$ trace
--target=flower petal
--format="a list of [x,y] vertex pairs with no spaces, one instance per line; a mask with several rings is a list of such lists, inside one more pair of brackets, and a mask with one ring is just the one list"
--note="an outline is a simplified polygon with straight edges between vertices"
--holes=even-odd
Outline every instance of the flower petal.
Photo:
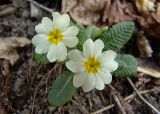
[[83,65],[79,62],[76,62],[71,60],[67,62],[66,63],[66,67],[70,70],[75,73],[82,72],[84,69]]
[[105,60],[107,56],[107,58],[108,61],[112,61],[116,58],[117,54],[117,53],[111,50],[107,51],[104,51],[101,56],[101,58]]
[[96,77],[95,75],[95,88],[99,90],[103,90],[105,86],[104,87],[104,83],[102,79],[97,75]]
[[32,44],[36,45],[41,44],[44,42],[46,42],[48,40],[48,36],[43,34],[39,34],[35,35],[32,39]]
[[55,45],[51,45],[48,51],[47,56],[48,60],[51,62],[53,62],[57,60],[56,53],[55,55],[56,46]]
[[77,88],[83,85],[85,79],[87,75],[83,72],[81,73],[74,74],[76,75],[73,77],[73,85]]
[[57,28],[63,31],[67,28],[65,27],[68,27],[70,23],[70,18],[68,14],[64,14],[60,16],[55,19],[53,23],[54,23],[54,28]]
[[118,67],[118,63],[117,62],[113,60],[114,61],[107,61],[104,63],[102,63],[102,69],[105,69],[110,71],[111,72],[115,71]]
[[66,46],[70,48],[71,48],[75,47],[78,43],[78,41],[79,41],[77,37],[75,36],[72,37],[72,36],[68,37],[64,37],[63,41]]
[[54,12],[52,13],[53,19],[53,21],[58,18],[60,17],[60,13],[58,12]]
[[63,43],[58,44],[60,45],[51,45],[48,52],[47,57],[50,62],[54,62],[56,60],[60,61],[64,61],[66,59],[67,55],[67,49]]
[[45,26],[41,23],[35,26],[35,31],[39,34],[48,34],[49,32],[49,30],[45,28]]
[[115,52],[111,51],[106,51],[102,53],[98,58],[101,62],[102,64],[102,68],[110,71],[111,72],[115,71],[118,67],[118,63],[114,60],[117,55]]
[[36,53],[41,54],[45,54],[48,50],[50,46],[50,43],[48,42],[45,42],[41,43],[37,45],[36,44],[35,51]]
[[96,56],[96,57],[100,55],[101,54],[104,47],[104,44],[102,40],[98,39],[94,42],[94,56]]
[[66,59],[67,55],[67,50],[66,46],[62,43],[61,43],[55,48],[57,48],[56,51],[58,61],[64,61]]
[[75,61],[81,62],[85,60],[84,56],[82,52],[76,49],[72,50],[68,53],[68,55],[69,59]]
[[88,92],[92,90],[93,88],[94,90],[95,84],[95,76],[91,75],[92,76],[88,76],[86,77],[82,86],[82,88],[84,92]]
[[51,19],[47,17],[43,17],[42,20],[42,24],[44,25],[45,29],[48,29],[46,30],[51,31],[53,28],[53,23]]
[[63,33],[63,34],[65,37],[69,36],[67,37],[72,36],[76,36],[77,35],[79,30],[78,29],[76,26],[71,26],[73,27],[68,27]]
[[94,47],[94,43],[91,39],[87,39],[84,44],[83,47],[83,52],[85,56],[89,58],[93,56]]
[[64,37],[63,42],[64,42],[66,46],[71,48],[76,46],[78,43],[78,38],[76,36],[78,33],[78,28],[75,26],[73,26],[68,28],[62,33]]
[[102,80],[103,80],[104,84],[110,84],[112,80],[112,76],[110,72],[106,70],[104,71],[100,71],[99,75]]

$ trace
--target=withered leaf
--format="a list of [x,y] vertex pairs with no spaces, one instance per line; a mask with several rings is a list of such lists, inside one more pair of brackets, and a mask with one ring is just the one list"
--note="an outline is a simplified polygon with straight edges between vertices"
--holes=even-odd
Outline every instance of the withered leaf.
[[138,31],[137,38],[137,44],[140,55],[140,57],[146,58],[151,57],[152,57],[153,50],[152,49],[149,43],[148,39],[146,39],[145,35],[144,37],[144,32],[140,31],[139,33]]
[[134,9],[132,4],[128,3],[122,3],[118,0],[114,0],[112,3],[111,0],[73,0],[63,0],[62,3],[62,11],[70,14],[73,20],[79,23],[86,25],[96,24],[101,22],[105,23],[109,25],[120,22],[125,21],[130,21],[135,19],[136,17],[136,15],[134,15]]
[[158,65],[152,60],[144,59],[138,59],[139,64],[138,71],[146,74],[149,76],[156,78],[160,78],[160,69]]
[[135,0],[135,3],[137,8],[139,12],[143,14],[147,14],[151,11],[154,11],[154,7],[156,0]]
[[0,37],[0,58],[2,58],[6,60],[9,60],[10,64],[13,65],[16,63],[19,58],[19,56],[17,52],[16,48],[21,47],[23,47],[31,43],[29,39],[21,37],[16,37],[4,38]]
[[4,108],[2,107],[0,107],[0,114],[8,114]]
[[110,25],[121,22],[126,21],[131,21],[136,19],[137,17],[135,14],[135,12],[132,4],[131,3],[123,2],[124,3],[120,2],[120,0],[113,0],[115,1],[111,4],[110,5],[106,6],[110,8],[106,8],[104,11],[103,20],[103,22],[106,22]]
[[16,11],[16,7],[12,4],[7,4],[9,5],[4,5],[0,6],[0,16],[2,16],[14,13]]
[[77,22],[81,23],[85,25],[88,25],[97,23],[101,17],[101,15],[105,6],[105,5],[107,1],[107,0],[80,0],[62,0],[62,11],[65,12],[69,13],[73,19],[74,20]]
[[146,35],[150,36],[152,38],[160,38],[159,35],[160,37],[160,3],[158,3],[157,6],[156,11],[151,13],[150,14],[139,18],[138,21],[144,31]]

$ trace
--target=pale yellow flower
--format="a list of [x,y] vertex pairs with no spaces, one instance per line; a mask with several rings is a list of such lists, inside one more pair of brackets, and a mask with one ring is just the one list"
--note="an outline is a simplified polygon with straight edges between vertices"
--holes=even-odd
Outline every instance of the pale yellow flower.
[[38,34],[33,37],[32,42],[35,46],[35,52],[39,54],[43,54],[47,53],[47,57],[50,62],[52,62],[57,61],[55,60],[61,61],[65,60],[67,56],[67,47],[71,48],[76,46],[78,43],[78,39],[76,36],[78,33],[78,28],[75,26],[73,26],[69,27],[70,22],[70,18],[68,14],[64,14],[62,15],[57,12],[53,12],[52,17],[53,15],[53,21],[47,17],[43,17],[42,20],[42,22],[35,27],[35,29]]
[[66,67],[70,70],[75,73],[75,76],[73,78],[73,85],[76,87],[82,87],[85,93],[86,92],[90,91],[95,88],[99,90],[100,90],[104,89],[105,85],[111,83],[112,79],[112,77],[111,72],[115,71],[118,67],[118,63],[114,60],[117,55],[114,51],[110,51],[112,50],[102,52],[104,45],[103,41],[99,39],[94,42],[90,39],[89,39],[84,43],[83,48],[83,52],[80,51],[75,49],[75,50],[70,51],[68,54],[68,56],[70,60],[66,63]]

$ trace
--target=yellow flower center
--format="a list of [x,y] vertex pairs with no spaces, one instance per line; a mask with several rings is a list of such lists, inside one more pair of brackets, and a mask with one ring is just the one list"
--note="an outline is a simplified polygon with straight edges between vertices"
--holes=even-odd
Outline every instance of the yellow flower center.
[[61,31],[62,30],[56,29],[52,30],[49,34],[49,36],[48,41],[56,45],[57,45],[62,41],[64,36],[63,35]]
[[98,61],[96,57],[92,57],[90,58],[84,62],[84,66],[88,74],[97,74],[98,73],[101,66],[101,62],[99,60]]

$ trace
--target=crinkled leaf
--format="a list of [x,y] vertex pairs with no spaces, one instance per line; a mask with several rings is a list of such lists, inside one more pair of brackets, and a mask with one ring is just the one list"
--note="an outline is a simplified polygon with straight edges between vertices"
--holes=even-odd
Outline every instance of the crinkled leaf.
[[77,26],[75,20],[74,22],[71,18],[70,23],[69,27],[70,26]]
[[37,54],[35,51],[34,56],[34,58],[38,64],[46,64],[50,63],[47,57],[47,54]]
[[88,38],[92,38],[96,36],[98,34],[99,28],[98,28],[95,26],[92,25],[87,27],[85,33],[86,31],[86,37]]
[[120,77],[127,77],[135,75],[137,72],[137,67],[138,63],[136,59],[132,56],[127,54],[123,54],[121,55],[119,54],[116,58],[115,60],[118,62],[118,68],[114,73],[115,76]]
[[87,39],[86,35],[85,28],[83,25],[79,24],[80,25],[77,25],[79,29],[79,32],[77,36],[79,40],[79,42],[77,46],[78,49],[82,50],[83,48],[83,44],[86,40]]
[[50,90],[49,89],[48,98],[49,103],[56,106],[60,106],[65,104],[66,103],[70,100],[71,100],[72,96],[75,94],[76,90],[76,89],[73,85],[73,76],[74,74],[68,71],[66,71],[62,74],[61,74],[59,78],[55,80]]
[[97,36],[103,31],[107,29],[107,27],[98,28],[98,27],[92,25],[85,28],[83,25],[79,24],[77,25],[79,29],[79,32],[77,36],[79,39],[79,44],[77,46],[78,49],[82,50],[83,49],[83,45],[86,40],[90,38],[94,40],[96,36]]
[[121,22],[121,23],[114,25],[108,30],[100,34],[95,38],[101,38],[103,41],[105,45],[105,50],[117,50],[123,47],[131,37],[134,30],[134,23],[132,22]]

